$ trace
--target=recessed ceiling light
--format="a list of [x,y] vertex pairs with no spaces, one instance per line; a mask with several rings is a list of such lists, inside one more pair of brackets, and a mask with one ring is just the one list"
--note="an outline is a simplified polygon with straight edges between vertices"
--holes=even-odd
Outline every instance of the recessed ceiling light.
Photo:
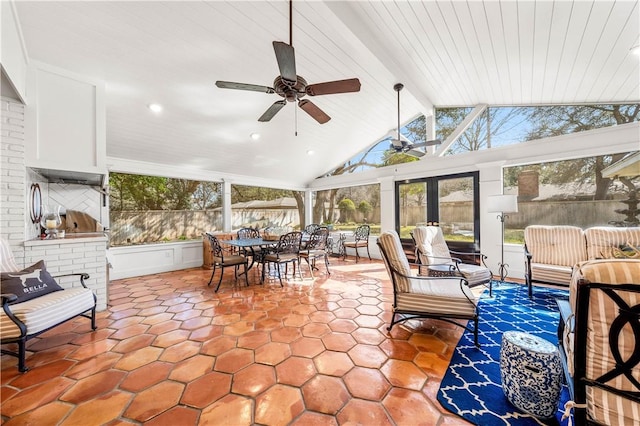
[[315,153],[316,152],[312,150],[308,150],[307,153],[307,155],[314,155]]
[[163,109],[162,105],[154,103],[150,104],[149,103],[148,107],[152,112],[156,113],[160,113],[162,110]]
[[640,56],[640,45],[633,46],[630,50],[631,53],[636,55]]
[[250,136],[252,140],[257,140],[259,139],[261,135],[258,133],[254,133],[256,132],[252,133],[251,132]]

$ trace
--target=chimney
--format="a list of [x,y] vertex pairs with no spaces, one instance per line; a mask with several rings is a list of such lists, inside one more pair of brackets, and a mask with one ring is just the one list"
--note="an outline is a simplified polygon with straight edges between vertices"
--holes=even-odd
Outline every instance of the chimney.
[[523,170],[518,176],[518,201],[530,201],[535,198],[539,196],[539,173],[534,170]]

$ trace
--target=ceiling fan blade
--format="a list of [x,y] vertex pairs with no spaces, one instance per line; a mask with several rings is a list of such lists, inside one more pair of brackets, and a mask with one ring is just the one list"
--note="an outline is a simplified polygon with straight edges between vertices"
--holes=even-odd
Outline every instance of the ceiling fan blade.
[[349,79],[327,82],[314,84],[306,86],[306,93],[311,96],[342,93],[357,92],[360,90],[361,86],[360,82],[358,78]]
[[413,149],[409,149],[411,150],[406,151],[406,155],[407,154],[414,157],[420,158],[424,156],[425,154],[425,152]]
[[267,122],[271,120],[275,115],[278,112],[286,105],[286,101],[285,100],[281,100],[275,102],[268,108],[258,120],[258,121],[263,122]]
[[412,144],[412,148],[416,148],[423,147],[433,146],[441,144],[441,140],[437,139],[433,139],[435,140],[431,140],[423,142]]
[[291,86],[295,85],[297,81],[297,77],[295,61],[295,52],[293,46],[283,42],[275,41],[274,40],[273,45],[277,61],[282,79],[291,84]]
[[233,82],[223,81],[216,81],[215,85],[219,88],[252,91],[267,93],[275,93],[274,89],[270,87],[251,84]]
[[319,123],[324,124],[330,120],[331,118],[311,101],[305,99],[300,101],[299,101],[298,105],[307,113]]

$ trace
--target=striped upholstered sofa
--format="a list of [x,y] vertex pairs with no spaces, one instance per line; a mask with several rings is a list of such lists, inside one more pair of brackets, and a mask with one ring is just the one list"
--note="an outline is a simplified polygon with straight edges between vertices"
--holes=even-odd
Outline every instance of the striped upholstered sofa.
[[562,316],[559,328],[560,351],[571,394],[575,420],[573,424],[640,425],[640,259],[601,259],[583,262],[576,266],[570,285],[569,302],[558,301]]
[[625,245],[636,247],[640,246],[640,227],[619,228],[615,227],[593,227],[585,229],[573,226],[555,226],[533,225],[525,228],[524,234],[525,242],[525,278],[530,298],[532,294],[532,283],[542,283],[568,286],[577,264],[589,260],[614,258],[619,251],[619,247]]

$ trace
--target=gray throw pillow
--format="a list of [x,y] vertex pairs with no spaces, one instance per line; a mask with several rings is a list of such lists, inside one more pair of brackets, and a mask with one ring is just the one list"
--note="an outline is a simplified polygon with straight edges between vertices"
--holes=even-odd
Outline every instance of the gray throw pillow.
[[54,278],[46,271],[45,263],[41,260],[35,264],[21,271],[15,272],[3,272],[0,276],[0,290],[2,294],[13,293],[19,298],[10,304],[21,303],[41,296],[53,292],[63,290],[56,282]]

